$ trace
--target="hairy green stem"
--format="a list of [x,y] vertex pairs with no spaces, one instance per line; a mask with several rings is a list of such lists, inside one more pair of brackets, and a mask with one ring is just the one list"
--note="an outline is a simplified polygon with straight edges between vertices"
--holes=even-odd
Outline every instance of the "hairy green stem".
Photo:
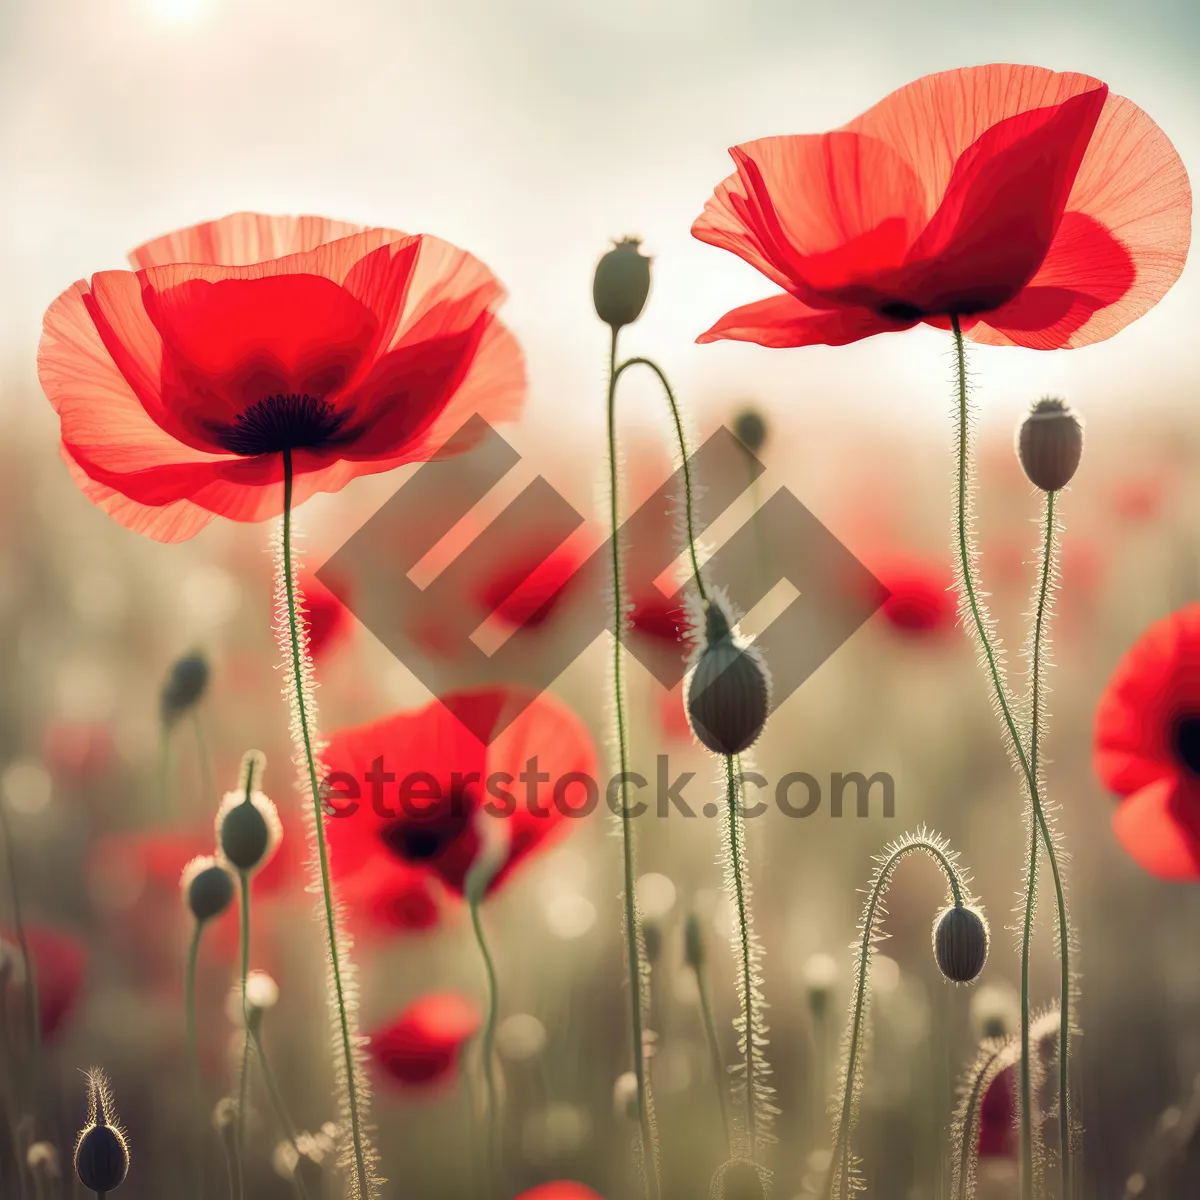
[[614,615],[612,664],[620,781],[625,936],[630,977],[631,1038],[637,1094],[642,1170],[647,1200],[658,1200],[661,1193],[658,1159],[643,1033],[644,1005],[644,986],[640,921],[636,901],[635,832],[629,807],[627,785],[629,762],[622,679],[622,646],[625,615],[622,588],[622,566],[620,544],[619,465],[617,450],[615,405],[617,378],[617,328],[613,326],[610,347],[607,404],[607,432],[610,500],[611,558]]
[[498,1010],[498,988],[496,971],[482,923],[480,896],[472,895],[469,900],[469,909],[473,930],[485,971],[487,990],[485,1018],[481,1041],[482,1069],[485,1087],[485,1140],[486,1187],[489,1195],[494,1193],[497,1185],[499,1136],[499,1109],[495,1073],[495,1052],[494,1047]]
[[757,1113],[755,1091],[756,1061],[754,1006],[754,978],[747,899],[744,876],[743,850],[740,837],[739,801],[740,797],[733,756],[727,754],[725,761],[730,868],[734,887],[738,929],[742,1035],[746,1090],[747,1156],[753,1160],[757,1147]]
[[[1058,934],[1061,971],[1060,1030],[1058,1035],[1060,1140],[1063,1200],[1070,1200],[1071,1156],[1070,1148],[1069,1043],[1071,1026],[1072,984],[1070,965],[1070,935],[1065,893],[1056,849],[1044,811],[1037,774],[1021,738],[975,582],[972,542],[969,524],[969,415],[965,344],[957,315],[950,319],[955,345],[958,400],[957,425],[958,429],[956,531],[963,586],[974,629],[982,648],[993,692],[1012,745],[1014,757],[1028,790],[1034,826],[1030,839],[1041,837],[1051,871],[1056,895]],[[1026,1136],[1022,1117],[1022,1164],[1032,1155],[1031,1139]],[[1032,1174],[1022,1173],[1022,1195],[1028,1200],[1032,1187]],[[1027,991],[1027,955],[1023,954],[1023,991]],[[1028,1012],[1022,1011],[1023,1026],[1028,1027]]]
[[850,1183],[852,1163],[850,1141],[855,1112],[866,1011],[869,995],[869,969],[880,909],[893,874],[900,861],[911,853],[922,852],[932,857],[945,875],[955,907],[964,906],[964,887],[952,856],[947,853],[945,843],[934,837],[919,833],[890,845],[873,877],[864,913],[851,1010],[850,1032],[847,1045],[843,1094],[837,1131],[822,1193],[826,1200],[834,1195],[836,1182],[841,1200],[848,1200],[852,1193]]

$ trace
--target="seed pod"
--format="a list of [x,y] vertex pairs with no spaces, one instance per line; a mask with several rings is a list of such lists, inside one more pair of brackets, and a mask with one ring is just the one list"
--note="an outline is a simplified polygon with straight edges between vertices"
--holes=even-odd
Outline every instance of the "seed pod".
[[276,807],[269,798],[255,787],[265,768],[265,758],[259,751],[251,750],[243,758],[241,788],[226,794],[216,816],[217,842],[223,857],[239,872],[251,872],[264,865],[273,853],[283,834]]
[[641,240],[635,237],[628,237],[614,243],[614,247],[601,258],[596,269],[593,285],[593,300],[598,316],[615,331],[637,319],[643,310],[650,288],[650,259],[640,253]]
[[757,409],[745,408],[734,417],[733,432],[751,454],[757,454],[766,442],[768,430],[765,419]]
[[1083,446],[1083,429],[1081,421],[1062,400],[1047,397],[1037,401],[1020,426],[1017,435],[1017,453],[1026,475],[1035,486],[1046,492],[1057,491],[1068,484],[1078,468]]
[[763,1200],[766,1194],[765,1189],[764,1172],[753,1161],[746,1159],[731,1159],[720,1167],[713,1179],[710,1194],[711,1200]]
[[687,712],[693,732],[700,742],[713,752],[726,756],[741,753],[755,742],[764,728],[769,706],[769,682],[761,657],[755,649],[740,644],[734,639],[727,616],[716,601],[709,603],[706,613],[706,646],[692,671],[687,690]]
[[704,966],[706,959],[706,949],[703,933],[699,919],[695,913],[689,913],[686,919],[684,933],[685,963],[694,970],[699,970]]
[[202,856],[193,860],[184,869],[181,879],[181,886],[187,907],[196,921],[201,922],[214,918],[226,910],[232,902],[235,890],[235,881],[227,868],[213,856]]
[[971,982],[981,973],[987,959],[989,944],[987,924],[977,909],[953,904],[943,911],[936,920],[933,933],[934,955],[939,968],[946,978],[955,982]]
[[160,695],[160,711],[164,724],[172,724],[201,700],[207,688],[210,676],[210,670],[207,660],[202,654],[192,653],[179,658],[173,663],[163,684]]
[[106,1079],[102,1072],[94,1069],[88,1072],[89,1108],[87,1123],[76,1143],[74,1158],[76,1174],[84,1187],[98,1194],[104,1194],[113,1191],[124,1181],[129,1169],[129,1150],[123,1131],[117,1126]]

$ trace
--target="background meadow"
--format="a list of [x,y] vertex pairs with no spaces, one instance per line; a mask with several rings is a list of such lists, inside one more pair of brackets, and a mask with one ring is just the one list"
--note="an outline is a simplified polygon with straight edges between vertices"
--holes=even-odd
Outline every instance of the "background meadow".
[[[1183,4],[966,5],[949,13],[871,3],[852,11],[771,3],[422,5],[306,0],[49,0],[0,8],[0,152],[7,167],[0,212],[0,778],[29,924],[65,935],[60,1015],[43,1057],[41,1136],[66,1153],[84,1110],[80,1067],[105,1066],[135,1157],[121,1196],[146,1200],[183,1187],[192,1127],[180,987],[189,929],[176,884],[183,861],[209,848],[212,814],[248,746],[260,747],[288,833],[272,878],[259,880],[253,962],[280,985],[265,1035],[292,1117],[315,1136],[332,1116],[320,939],[311,921],[270,610],[268,528],[217,522],[192,542],[162,548],[123,530],[79,495],[58,458],[55,422],[34,374],[40,315],[63,287],[158,232],[241,208],[322,213],[441,235],[479,254],[511,290],[503,315],[525,347],[532,389],[522,422],[504,429],[523,462],[485,504],[492,512],[537,474],[599,521],[606,333],[591,309],[590,275],[609,238],[637,232],[656,259],[650,305],[623,345],[663,362],[699,436],[753,404],[767,419],[762,497],[786,486],[897,594],[776,713],[754,755],[762,773],[887,772],[895,781],[895,816],[830,818],[828,799],[805,821],[772,812],[747,823],[778,1101],[777,1196],[803,1196],[812,1183],[847,1001],[850,950],[872,857],[889,840],[924,823],[951,838],[991,918],[994,938],[983,982],[1011,992],[1020,972],[1012,925],[1024,838],[1019,797],[971,646],[944,594],[950,586],[950,340],[935,330],[787,353],[692,342],[726,307],[764,294],[752,270],[687,235],[733,143],[754,135],[831,128],[923,72],[1001,58],[1091,72],[1153,113],[1189,165],[1200,162],[1200,98],[1193,75],[1200,19]],[[1031,588],[1038,503],[1011,450],[1016,419],[1039,394],[1065,395],[1088,422],[1084,461],[1060,509],[1065,530],[1046,776],[1065,836],[1082,993],[1077,1059],[1083,1196],[1121,1197],[1131,1173],[1147,1174],[1146,1195],[1185,1197],[1198,1190],[1200,1152],[1189,1148],[1200,1078],[1200,894],[1147,877],[1119,849],[1108,826],[1113,804],[1091,773],[1094,704],[1119,657],[1149,622],[1200,596],[1193,316],[1200,289],[1192,266],[1160,305],[1114,340],[1071,353],[975,348],[982,576],[1010,651],[1019,646]],[[513,1194],[548,1179],[579,1179],[610,1200],[636,1194],[619,1079],[628,1065],[618,846],[601,812],[531,858],[484,909],[501,980],[506,1159]],[[924,862],[903,868],[890,898],[859,1147],[875,1197],[946,1195],[943,1153],[955,1082],[978,1041],[979,994],[942,982],[928,949],[942,883]],[[652,972],[653,1067],[668,1196],[702,1197],[721,1158],[711,1069],[682,931],[690,911],[707,932],[712,993],[727,1059],[733,1057],[734,974],[715,820],[672,818],[639,822],[642,905],[662,939]],[[479,1132],[470,1077],[407,1087],[376,1066],[376,1117],[389,1195],[425,1200],[473,1195]],[[435,888],[427,929],[388,927],[351,903],[364,1031],[378,1030],[425,992],[452,991],[480,1004],[483,981],[464,906]],[[324,731],[425,703],[428,694],[366,630],[350,619],[323,646],[316,665]],[[685,794],[697,810],[722,787],[656,680],[634,663],[629,680],[634,769],[697,772]],[[225,1010],[236,967],[232,933],[213,931],[200,967],[201,1042],[211,1095],[220,1095],[241,1037]],[[668,426],[652,382],[631,378],[620,401],[630,495],[669,471]],[[309,562],[320,562],[402,482],[403,470],[306,503],[298,517]],[[213,667],[199,741],[190,715],[173,730],[168,803],[159,777],[159,689],[174,659],[198,650]],[[607,735],[606,638],[598,641],[555,684],[604,747]],[[271,1153],[278,1140],[262,1095],[251,1128],[248,1196],[291,1195]],[[1049,1001],[1058,981],[1050,925],[1038,920],[1033,996]],[[984,1165],[987,1194],[1011,1195],[1016,1164],[1003,1153]],[[0,1194],[19,1195],[11,1145],[0,1146]],[[746,624],[760,629],[786,597],[774,596]],[[713,537],[751,516],[748,496]],[[571,619],[570,593],[543,633]],[[827,954],[839,965],[815,998]]]

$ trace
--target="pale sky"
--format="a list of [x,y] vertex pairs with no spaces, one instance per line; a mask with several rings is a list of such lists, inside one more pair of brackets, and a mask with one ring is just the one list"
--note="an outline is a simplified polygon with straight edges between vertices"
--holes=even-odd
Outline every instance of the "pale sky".
[[[839,349],[775,351],[736,345],[694,346],[694,337],[726,309],[775,290],[739,260],[690,238],[689,225],[729,166],[727,146],[766,134],[821,131],[844,122],[902,83],[935,70],[1002,59],[1090,72],[1140,104],[1166,129],[1195,175],[1200,164],[1200,19],[1189,0],[900,4],[891,0],[813,5],[797,0],[602,0],[444,0],[3,0],[0,4],[0,266],[0,412],[30,403],[40,315],[56,294],[80,276],[121,265],[127,248],[159,232],[238,209],[308,211],[443,236],[483,257],[511,289],[506,315],[527,349],[532,385],[528,421],[599,429],[605,333],[589,307],[591,269],[611,236],[639,233],[657,259],[651,304],[626,347],[658,356],[695,406],[722,406],[735,395],[760,395],[768,404],[841,406],[851,418],[943,420],[949,403],[945,336],[927,328]],[[1195,262],[1158,309],[1108,343],[1078,351],[978,350],[973,361],[982,399],[1006,422],[1037,393],[1060,391],[1092,413],[1112,403],[1191,402],[1200,360],[1193,322],[1200,296]]]

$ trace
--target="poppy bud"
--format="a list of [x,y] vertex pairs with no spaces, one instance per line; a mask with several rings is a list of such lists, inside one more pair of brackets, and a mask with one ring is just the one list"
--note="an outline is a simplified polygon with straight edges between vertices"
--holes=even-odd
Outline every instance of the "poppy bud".
[[732,1159],[720,1167],[714,1177],[710,1193],[712,1200],[765,1200],[764,1174],[754,1162],[746,1159]]
[[229,870],[212,856],[201,856],[188,863],[181,876],[181,886],[187,907],[197,922],[207,921],[223,913],[232,902],[236,884]]
[[726,756],[741,753],[756,741],[765,725],[769,703],[769,680],[760,655],[751,647],[739,644],[734,638],[727,615],[714,600],[706,610],[706,645],[691,673],[687,694],[687,710],[692,731],[701,743],[714,752]]
[[116,1124],[106,1078],[101,1071],[93,1070],[88,1073],[89,1097],[89,1110],[87,1124],[81,1133],[75,1147],[74,1163],[77,1176],[84,1187],[96,1193],[103,1194],[113,1191],[124,1181],[129,1169],[129,1153],[124,1134]]
[[1038,400],[1019,428],[1017,436],[1017,453],[1027,477],[1036,486],[1046,492],[1057,491],[1068,484],[1077,470],[1081,457],[1083,441],[1083,424],[1063,400],[1048,397]]
[[987,959],[989,944],[987,924],[978,910],[955,904],[943,911],[935,922],[933,937],[935,959],[943,975],[953,982],[971,982],[981,973]]
[[689,913],[686,919],[684,932],[685,962],[694,970],[702,969],[706,960],[706,950],[703,933],[699,919],[695,913]]
[[753,408],[745,408],[734,417],[733,432],[751,454],[757,454],[765,443],[767,436],[767,426],[764,418],[758,410]]
[[243,760],[242,785],[239,791],[227,793],[217,814],[216,827],[218,845],[224,858],[239,872],[250,872],[262,866],[273,853],[282,835],[277,809],[271,800],[253,787],[265,765],[265,760],[259,751],[248,751]]
[[598,316],[615,330],[633,322],[640,316],[648,296],[650,285],[650,259],[640,253],[641,239],[628,237],[614,243],[614,247],[601,258],[596,269],[593,285],[593,299]]
[[172,665],[160,692],[160,711],[164,724],[171,724],[201,700],[208,686],[210,671],[207,660],[202,654],[192,653],[177,659]]

